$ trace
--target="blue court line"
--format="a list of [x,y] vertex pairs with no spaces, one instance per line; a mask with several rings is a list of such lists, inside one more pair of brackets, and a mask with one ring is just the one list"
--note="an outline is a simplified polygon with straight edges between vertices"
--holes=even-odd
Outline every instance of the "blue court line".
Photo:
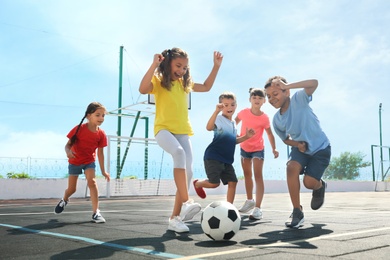
[[47,235],[57,237],[82,241],[86,242],[91,244],[100,245],[113,248],[118,249],[137,252],[142,253],[149,255],[154,255],[163,257],[168,258],[183,258],[184,256],[177,255],[173,254],[150,250],[139,248],[128,246],[117,244],[105,242],[89,238],[77,236],[69,235],[58,233],[44,231],[32,229],[22,227],[13,225],[5,224],[0,223],[0,226],[16,229],[27,232],[32,233]]

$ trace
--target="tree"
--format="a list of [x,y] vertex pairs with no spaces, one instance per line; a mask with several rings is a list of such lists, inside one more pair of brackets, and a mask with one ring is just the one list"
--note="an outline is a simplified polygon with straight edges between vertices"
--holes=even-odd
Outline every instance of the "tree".
[[371,165],[371,163],[367,161],[363,161],[365,155],[360,152],[352,153],[348,152],[344,152],[338,157],[332,158],[330,164],[326,170],[324,174],[324,178],[331,179],[336,179],[343,180],[341,179],[355,180],[359,175],[359,169],[362,168],[367,167]]

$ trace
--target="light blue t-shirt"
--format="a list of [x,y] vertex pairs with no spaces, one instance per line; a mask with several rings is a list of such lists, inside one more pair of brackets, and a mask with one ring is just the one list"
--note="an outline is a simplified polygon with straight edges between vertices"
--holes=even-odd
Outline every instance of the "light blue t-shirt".
[[281,115],[280,110],[274,115],[273,122],[273,126],[275,131],[280,138],[284,140],[290,135],[292,140],[297,141],[305,141],[308,145],[306,154],[312,155],[321,150],[327,147],[330,143],[327,137],[321,128],[320,123],[317,117],[314,113],[309,105],[312,99],[312,96],[308,96],[304,90],[298,90],[291,98],[289,108]]
[[228,164],[233,164],[234,160],[234,156],[236,144],[237,132],[236,126],[234,121],[232,121],[221,115],[218,115],[216,118],[214,132],[214,136],[212,141],[206,149],[204,156],[204,160],[214,160],[222,162]]

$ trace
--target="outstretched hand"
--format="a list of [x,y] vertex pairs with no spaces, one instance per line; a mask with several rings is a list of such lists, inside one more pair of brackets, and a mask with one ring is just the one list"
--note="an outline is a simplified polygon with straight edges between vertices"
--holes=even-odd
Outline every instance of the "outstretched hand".
[[214,65],[219,66],[217,67],[221,66],[223,58],[223,56],[220,52],[216,51],[214,51]]

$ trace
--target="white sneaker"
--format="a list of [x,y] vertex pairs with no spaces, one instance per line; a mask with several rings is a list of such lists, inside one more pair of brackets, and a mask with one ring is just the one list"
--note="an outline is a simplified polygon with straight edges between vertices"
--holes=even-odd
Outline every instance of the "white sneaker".
[[261,208],[255,207],[252,212],[249,216],[249,219],[254,220],[260,220],[264,217],[263,216]]
[[183,222],[180,218],[181,217],[177,216],[172,219],[169,219],[169,221],[168,230],[169,230],[180,233],[185,232],[189,232],[189,229]]
[[96,223],[105,223],[106,221],[101,214],[99,210],[97,210],[97,212],[92,215],[92,221]]
[[181,217],[182,222],[190,220],[201,210],[201,206],[199,203],[195,203],[192,199],[190,199],[182,205],[180,217]]
[[237,210],[242,213],[246,213],[253,209],[255,206],[255,202],[252,198],[252,200],[246,200],[244,204]]

